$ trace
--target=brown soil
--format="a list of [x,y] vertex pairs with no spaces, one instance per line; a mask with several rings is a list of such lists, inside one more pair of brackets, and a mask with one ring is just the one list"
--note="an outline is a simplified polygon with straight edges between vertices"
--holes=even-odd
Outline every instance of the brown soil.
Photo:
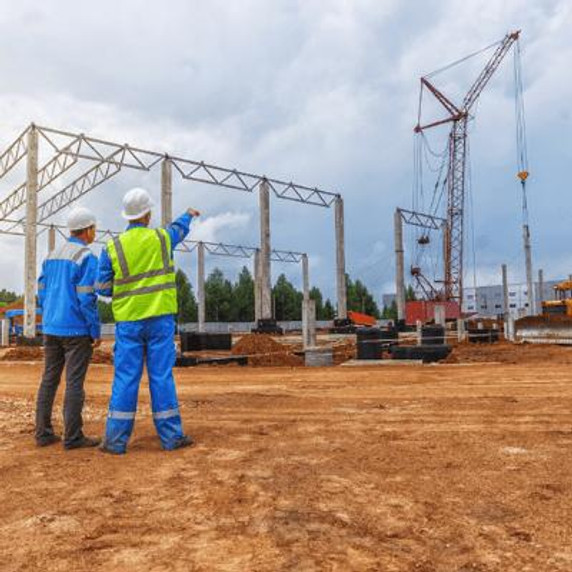
[[248,364],[252,366],[288,366],[293,367],[303,365],[304,361],[303,358],[293,354],[290,348],[273,339],[271,336],[264,334],[247,334],[241,338],[232,348],[232,355],[248,356]]
[[0,359],[3,361],[42,361],[44,354],[42,347],[32,346],[20,346],[6,350]]
[[452,353],[446,358],[445,363],[474,363],[495,362],[508,364],[529,363],[538,363],[542,362],[564,364],[572,364],[572,346],[567,346],[524,344],[518,345],[503,341],[498,343],[488,344],[463,343],[454,346]]
[[[519,363],[348,368],[286,368],[183,369],[176,371],[181,410],[187,431],[196,439],[196,447],[168,453],[161,451],[155,435],[146,387],[142,387],[135,432],[126,457],[107,456],[95,450],[63,451],[60,446],[37,449],[33,442],[34,399],[41,364],[1,363],[0,368],[0,570],[10,572],[61,571],[88,572],[174,571],[219,572],[331,571],[448,572],[571,572],[572,561],[572,371],[567,361],[567,348],[542,349],[543,361],[533,362],[530,347],[514,347]],[[103,432],[113,368],[97,365],[90,367],[84,416],[88,435]],[[60,400],[54,415],[56,431],[61,431]],[[478,349],[500,352],[502,345]]]
[[[6,350],[0,358],[0,361],[43,361],[44,357],[44,352],[42,347],[19,346]],[[111,351],[107,349],[98,349],[94,350],[91,362],[95,364],[113,364],[113,356]]]
[[357,355],[357,345],[355,339],[351,339],[340,342],[333,345],[333,356],[334,364],[337,365],[349,360],[355,359]]

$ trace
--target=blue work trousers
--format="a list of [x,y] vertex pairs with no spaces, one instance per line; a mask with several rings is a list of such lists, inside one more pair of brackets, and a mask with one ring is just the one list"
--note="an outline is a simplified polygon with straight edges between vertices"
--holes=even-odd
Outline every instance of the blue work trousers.
[[139,387],[144,365],[146,362],[154,423],[163,449],[171,450],[184,437],[172,369],[176,360],[175,339],[175,324],[173,316],[169,315],[128,322],[120,322],[116,323],[114,358],[114,377],[107,421],[104,447],[117,453],[124,453],[133,430],[137,406]]

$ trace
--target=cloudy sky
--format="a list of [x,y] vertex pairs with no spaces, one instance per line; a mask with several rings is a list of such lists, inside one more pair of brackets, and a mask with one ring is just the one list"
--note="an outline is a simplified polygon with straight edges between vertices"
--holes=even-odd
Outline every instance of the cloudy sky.
[[[266,175],[341,193],[345,199],[347,264],[351,276],[362,278],[378,297],[393,289],[392,216],[395,206],[411,207],[413,180],[413,127],[416,122],[419,76],[502,38],[508,30],[522,29],[522,57],[531,177],[529,191],[535,268],[543,267],[547,279],[572,273],[572,256],[567,249],[572,218],[572,196],[568,191],[572,86],[572,38],[572,3],[568,0],[430,0],[419,2],[400,0],[235,0],[147,2],[129,0],[88,3],[66,0],[0,1],[0,145],[7,145],[31,122]],[[510,55],[481,97],[470,132],[472,196],[476,265],[470,255],[466,271],[483,285],[496,281],[500,264],[507,261],[513,281],[522,280],[520,197],[516,174],[513,66]],[[194,237],[254,246],[258,242],[257,196],[174,179],[175,212],[192,205],[204,212]],[[330,295],[334,292],[333,211],[273,199],[271,220],[273,248],[309,252],[313,282]],[[117,229],[123,226],[118,213],[123,192],[134,185],[145,185],[159,200],[159,171],[144,176],[126,170],[81,201],[99,212],[102,227]],[[2,237],[1,286],[22,289],[23,240]],[[440,87],[453,94],[464,92],[485,60],[479,58],[446,74]],[[217,265],[233,275],[242,263],[209,257],[208,270]],[[16,171],[0,183],[0,198],[5,197],[18,181]],[[274,273],[284,272],[299,284],[299,268],[276,265]],[[194,280],[194,257],[185,254],[178,259]],[[431,134],[435,149],[443,147],[446,129]],[[65,211],[54,220],[64,221]]]

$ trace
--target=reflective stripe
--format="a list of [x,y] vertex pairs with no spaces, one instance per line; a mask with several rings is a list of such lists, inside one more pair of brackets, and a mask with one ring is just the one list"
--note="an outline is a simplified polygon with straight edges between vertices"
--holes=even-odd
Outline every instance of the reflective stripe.
[[127,262],[123,248],[119,237],[116,237],[112,240],[115,247],[116,253],[123,277],[129,277],[129,272]]
[[85,255],[91,253],[90,249],[82,245],[72,242],[67,242],[59,248],[48,255],[47,260],[68,260],[77,263]]
[[176,285],[173,281],[172,283],[161,284],[157,285],[149,286],[114,294],[114,299],[117,300],[133,296],[146,294],[166,290],[172,289],[176,289]]
[[125,420],[131,420],[135,419],[136,413],[136,411],[131,412],[115,411],[111,411],[111,409],[108,413],[108,418],[110,419]]
[[163,233],[160,229],[156,229],[156,232],[161,244],[162,257],[163,261],[163,267],[166,272],[171,265],[170,257],[168,251],[166,239]]
[[88,253],[90,252],[89,249],[84,247],[72,256],[72,261],[77,263],[83,256],[83,255]]
[[179,410],[180,409],[176,408],[175,409],[165,410],[167,411],[155,412],[153,414],[153,418],[156,419],[165,419],[177,416],[181,415],[180,414]]
[[76,288],[76,292],[79,293],[93,293],[95,289],[93,286],[77,286]]
[[115,280],[115,285],[119,286],[124,285],[135,282],[145,278],[161,276],[167,275],[175,271],[174,266],[169,266],[168,268],[164,268],[156,270],[153,270],[133,275],[128,276],[128,277]]
[[106,282],[100,283],[102,282],[97,282],[95,286],[97,290],[98,289],[111,289],[113,285],[113,283],[111,280],[110,282]]

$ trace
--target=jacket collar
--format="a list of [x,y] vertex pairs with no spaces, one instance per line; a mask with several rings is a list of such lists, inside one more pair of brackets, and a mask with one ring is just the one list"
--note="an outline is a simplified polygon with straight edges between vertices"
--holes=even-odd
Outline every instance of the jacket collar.
[[71,236],[67,238],[68,242],[70,242],[78,244],[85,246],[87,246],[87,242],[86,242],[79,238],[74,236]]

